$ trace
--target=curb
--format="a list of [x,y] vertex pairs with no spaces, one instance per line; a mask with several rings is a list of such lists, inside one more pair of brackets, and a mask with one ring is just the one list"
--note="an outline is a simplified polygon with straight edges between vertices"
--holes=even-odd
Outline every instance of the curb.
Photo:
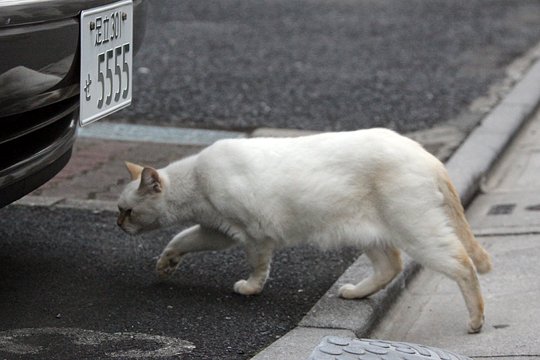
[[246,134],[242,132],[219,130],[198,129],[169,127],[105,122],[92,123],[92,126],[79,128],[78,136],[81,138],[96,138],[102,140],[129,141],[138,142],[146,142],[163,144],[180,145],[207,146],[218,140],[229,138],[245,138]]
[[468,204],[478,189],[483,178],[492,167],[504,150],[509,144],[525,122],[532,116],[540,101],[540,61],[537,61],[529,70],[523,79],[517,83],[507,96],[493,109],[469,135],[464,143],[458,148],[447,162],[446,166],[464,205]]
[[14,205],[44,207],[53,207],[78,209],[89,210],[95,212],[107,211],[117,213],[117,203],[114,201],[92,200],[86,199],[87,200],[67,199],[63,197],[36,196],[32,195],[27,195],[14,203]]
[[[360,256],[344,273],[306,315],[297,327],[253,357],[252,360],[278,359],[286,358],[307,359],[324,336],[343,336],[344,332],[363,338],[368,337],[377,321],[383,317],[386,312],[418,271],[420,266],[412,261],[407,260],[403,271],[387,288],[364,300],[356,301],[344,300],[337,297],[337,290],[341,284],[350,282],[350,278],[359,279],[371,268],[367,258]],[[478,190],[484,176],[492,167],[523,125],[534,113],[540,101],[540,61],[536,61],[525,75],[493,110],[483,118],[479,124],[467,137],[446,163],[447,169],[461,197],[462,202],[466,207]]]

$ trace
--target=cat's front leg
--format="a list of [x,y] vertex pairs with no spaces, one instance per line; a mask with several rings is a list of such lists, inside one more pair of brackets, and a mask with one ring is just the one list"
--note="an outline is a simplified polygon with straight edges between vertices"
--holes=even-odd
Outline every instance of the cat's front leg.
[[185,230],[176,235],[167,245],[161,254],[157,262],[156,269],[158,273],[161,277],[166,277],[170,275],[175,271],[184,255],[190,252],[193,252],[225,249],[235,244],[235,241],[229,237],[215,230],[198,225],[196,225]]
[[264,243],[252,244],[253,243],[247,244],[245,249],[246,251],[247,259],[252,269],[252,271],[247,280],[239,280],[234,285],[234,291],[242,295],[255,295],[261,293],[269,274],[271,261],[273,250],[273,245],[268,242]]
[[184,254],[173,249],[167,247],[161,254],[157,262],[156,266],[156,270],[158,274],[161,278],[165,278],[173,274],[177,268]]

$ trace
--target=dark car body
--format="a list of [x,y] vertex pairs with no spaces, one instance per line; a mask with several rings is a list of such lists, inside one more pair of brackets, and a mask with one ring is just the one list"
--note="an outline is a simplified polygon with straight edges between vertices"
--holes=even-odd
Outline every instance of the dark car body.
[[[61,170],[70,158],[78,126],[80,63],[79,23],[81,11],[112,3],[117,0],[0,0],[0,207],[9,204],[40,186]],[[145,31],[146,4],[141,0],[133,0],[134,16],[133,41],[136,50],[140,45]]]

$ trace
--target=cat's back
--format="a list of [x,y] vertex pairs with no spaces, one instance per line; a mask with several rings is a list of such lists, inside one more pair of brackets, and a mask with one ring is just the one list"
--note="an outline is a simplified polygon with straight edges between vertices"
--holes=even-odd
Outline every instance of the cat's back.
[[348,163],[361,165],[390,163],[401,163],[415,159],[423,161],[432,157],[419,144],[390,130],[381,128],[369,129],[345,132],[332,132],[293,138],[257,138],[220,140],[200,153],[200,162],[206,165],[222,167],[226,166],[240,170],[253,167],[268,167],[279,168],[293,165],[306,167]]

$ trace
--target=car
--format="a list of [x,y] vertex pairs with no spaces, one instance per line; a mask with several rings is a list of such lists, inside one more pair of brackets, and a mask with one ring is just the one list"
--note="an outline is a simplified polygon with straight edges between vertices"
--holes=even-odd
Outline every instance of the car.
[[0,0],[0,208],[15,201],[45,183],[62,169],[70,159],[79,126],[84,125],[101,118],[130,104],[131,98],[132,57],[142,43],[146,24],[146,3],[142,0],[26,0],[22,1]]

